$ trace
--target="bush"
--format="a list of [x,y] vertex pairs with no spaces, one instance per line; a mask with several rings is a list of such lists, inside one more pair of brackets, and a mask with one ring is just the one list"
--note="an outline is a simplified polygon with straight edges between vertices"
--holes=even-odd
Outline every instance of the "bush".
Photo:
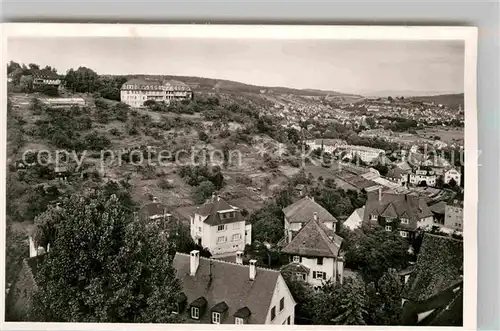
[[160,179],[159,184],[158,184],[160,188],[164,190],[171,189],[174,187],[168,180],[164,179]]
[[35,90],[34,88],[34,92],[37,92],[42,93],[48,96],[55,97],[59,96],[59,93],[58,88],[48,85],[43,85],[39,87],[38,86]]
[[110,134],[114,136],[121,136],[122,133],[116,128],[111,128],[109,131]]

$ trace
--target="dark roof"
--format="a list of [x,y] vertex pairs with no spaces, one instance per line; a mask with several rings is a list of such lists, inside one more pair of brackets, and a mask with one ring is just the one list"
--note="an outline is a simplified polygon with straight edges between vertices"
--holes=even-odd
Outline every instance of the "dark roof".
[[[302,256],[323,257],[337,257],[342,243],[342,238],[334,233],[323,224],[318,221],[313,219],[303,226],[291,241],[282,251],[283,253]],[[329,238],[329,236],[333,237],[333,240]]]
[[159,89],[161,85],[161,82],[157,80],[153,80],[141,78],[134,78],[129,80],[122,85],[122,89],[124,89],[124,86],[129,85],[137,85],[139,90],[140,89],[145,89],[145,86],[155,86],[156,89]]
[[289,223],[304,223],[310,220],[314,217],[314,213],[317,213],[318,219],[323,222],[338,222],[336,218],[323,207],[321,205],[314,201],[314,199],[309,197],[305,197],[288,206],[283,209],[283,212]]
[[[231,223],[244,221],[243,217],[240,210],[236,207],[231,205],[221,198],[217,198],[209,200],[195,210],[194,213],[200,215],[207,217],[203,222],[211,225],[215,225]],[[228,218],[221,218],[219,212],[226,210],[233,210],[234,214],[234,217]]]
[[46,69],[41,69],[43,70],[38,70],[32,73],[33,77],[38,78],[59,79],[59,75],[56,73],[50,70]]
[[141,216],[150,217],[159,215],[163,216],[165,214],[169,214],[168,207],[165,205],[161,203],[156,202],[152,202],[145,205],[138,211]]
[[374,215],[386,217],[407,218],[409,219],[409,224],[402,224],[398,225],[403,228],[407,228],[411,230],[417,230],[417,224],[420,219],[433,216],[432,212],[424,198],[414,194],[401,194],[386,192],[382,192],[381,200],[379,201],[379,191],[374,191],[367,194],[367,199],[363,221],[368,222],[370,218],[370,215]]
[[199,297],[190,303],[191,306],[202,308],[200,307],[205,307],[207,304],[208,303],[205,297]]
[[402,169],[398,167],[393,167],[395,168],[390,169],[386,176],[387,177],[393,179],[400,179],[402,174],[403,175],[407,173]]
[[300,263],[292,262],[282,267],[282,270],[288,270],[291,272],[300,273],[304,273],[308,274],[310,273],[310,269],[302,264]]
[[222,313],[228,310],[228,305],[223,301],[219,303],[212,307],[211,311],[213,312],[217,312]]
[[[249,266],[200,257],[199,260],[199,266],[195,276],[190,276],[190,256],[182,253],[176,253],[173,263],[189,302],[200,297],[205,297],[209,305],[206,307],[210,309],[220,302],[225,302],[228,307],[228,315],[231,316],[242,308],[247,307],[252,313],[251,324],[264,324],[270,307],[272,297],[280,275],[279,271],[256,267],[256,276],[253,281],[249,279]],[[209,317],[206,313],[200,320],[210,322]],[[222,323],[226,323],[234,324],[234,322],[228,319]]]
[[178,303],[182,302],[187,301],[187,297],[184,292],[181,292],[177,295],[176,300]]
[[427,233],[424,235],[414,271],[410,276],[409,280],[403,291],[403,297],[413,301],[424,301],[453,285],[455,283],[462,281],[463,269],[463,241],[446,236],[440,236]]
[[336,177],[344,181],[360,190],[375,186],[378,186],[379,184],[371,180],[369,180],[357,174],[353,174],[352,172],[343,170],[341,171],[336,173],[335,176]]
[[432,212],[438,214],[443,214],[444,216],[445,212],[446,202],[442,201],[441,201],[437,203],[432,205],[429,207]]
[[247,307],[243,307],[236,311],[233,316],[236,317],[244,319],[248,318],[251,314],[251,312],[249,308]]

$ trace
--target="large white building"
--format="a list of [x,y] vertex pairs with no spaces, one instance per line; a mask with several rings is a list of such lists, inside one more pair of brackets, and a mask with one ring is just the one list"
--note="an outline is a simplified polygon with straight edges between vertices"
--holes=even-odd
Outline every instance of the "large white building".
[[190,224],[190,230],[191,236],[195,242],[203,247],[208,249],[214,255],[233,253],[244,250],[246,244],[251,244],[251,224],[247,224],[241,213],[241,210],[234,206],[232,206],[218,196],[213,196],[211,199],[196,209],[191,217]]
[[436,185],[437,177],[434,171],[432,170],[424,169],[420,168],[415,171],[415,172],[410,174],[409,177],[409,183],[415,185],[419,185],[424,182],[425,182],[427,186],[431,186],[432,187]]
[[343,156],[349,158],[354,159],[356,155],[364,162],[369,163],[373,161],[381,155],[382,155],[386,152],[383,150],[364,146],[352,145],[345,145],[340,148],[347,153]]
[[180,81],[172,80],[163,82],[158,80],[136,78],[125,82],[121,88],[120,98],[122,102],[132,107],[142,107],[145,101],[150,100],[161,102],[169,103],[172,101],[188,100],[192,99],[193,94],[190,86]]

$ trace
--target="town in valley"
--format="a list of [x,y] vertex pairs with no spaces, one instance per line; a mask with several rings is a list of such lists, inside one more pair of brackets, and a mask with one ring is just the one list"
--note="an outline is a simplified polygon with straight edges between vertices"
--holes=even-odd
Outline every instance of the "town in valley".
[[84,64],[62,69],[55,63],[25,63],[13,58],[7,65],[7,97],[6,262],[5,319],[12,322],[167,323],[326,325],[463,326],[463,232],[467,227],[464,217],[464,93],[366,94],[322,89],[242,83],[234,80],[163,73],[109,74]]

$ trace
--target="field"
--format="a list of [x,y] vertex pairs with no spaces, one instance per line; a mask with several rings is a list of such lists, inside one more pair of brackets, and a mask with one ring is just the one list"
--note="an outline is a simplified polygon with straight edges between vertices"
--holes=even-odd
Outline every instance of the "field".
[[424,138],[433,139],[430,137],[436,137],[436,136],[440,137],[440,140],[446,143],[450,144],[455,143],[459,143],[464,141],[464,128],[428,128],[421,130],[417,131],[419,136]]

